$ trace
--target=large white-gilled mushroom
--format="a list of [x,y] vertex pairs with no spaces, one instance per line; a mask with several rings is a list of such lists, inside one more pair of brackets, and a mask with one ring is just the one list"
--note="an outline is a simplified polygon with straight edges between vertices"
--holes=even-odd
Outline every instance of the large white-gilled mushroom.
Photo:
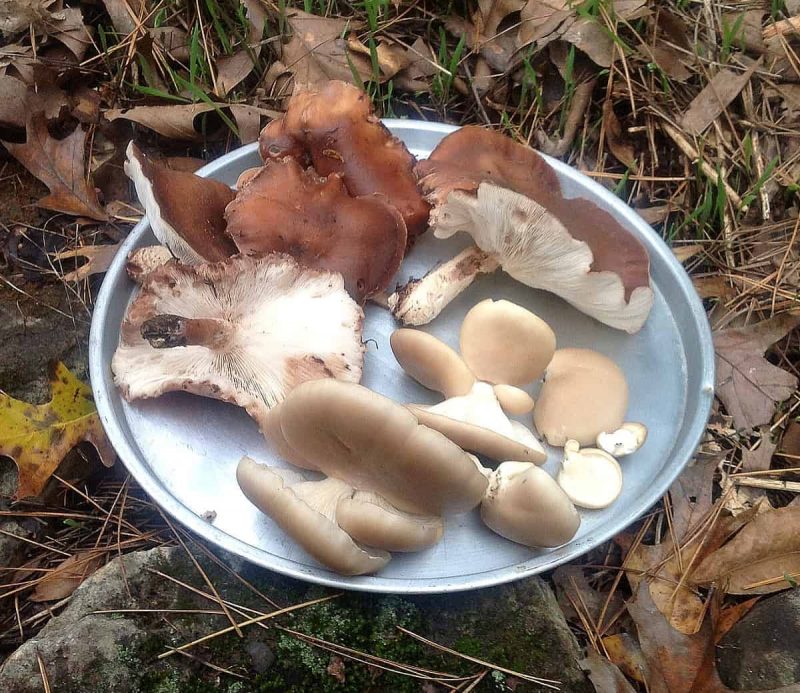
[[273,421],[263,428],[271,440],[279,430],[280,448],[291,451],[293,463],[344,481],[358,490],[376,492],[398,510],[417,515],[437,516],[468,511],[479,503],[487,483],[467,453],[438,432],[420,424],[415,416],[405,407],[360,385],[330,379],[308,381],[295,388],[280,405],[270,411],[269,416]]
[[476,245],[390,296],[389,305],[394,315],[404,324],[419,325],[429,322],[479,275],[501,268],[520,283],[555,293],[581,311],[610,326],[632,333],[642,328],[654,301],[649,275],[649,259],[645,247],[610,214],[585,198],[565,199],[556,173],[538,153],[499,133],[472,126],[462,128],[444,138],[428,158],[416,166],[426,198],[433,206],[429,221],[436,237],[447,238],[461,231],[471,235]]
[[265,413],[299,383],[318,378],[336,378],[356,382],[361,378],[363,358],[362,330],[363,311],[344,290],[342,277],[336,273],[302,268],[289,256],[271,255],[259,259],[239,256],[214,264],[183,265],[173,260],[151,272],[145,279],[141,289],[129,307],[121,329],[120,343],[111,362],[115,380],[126,399],[151,398],[173,390],[181,390],[239,404],[263,426]]
[[581,445],[593,445],[599,434],[605,431],[616,431],[623,423],[628,403],[628,387],[624,374],[612,360],[596,351],[578,348],[564,348],[556,351],[546,370],[545,379],[533,412],[533,418],[536,430],[553,446],[563,446],[567,440],[574,439]]
[[578,441],[570,440],[565,443],[563,463],[557,478],[558,484],[575,505],[591,509],[599,509],[609,506],[621,494],[623,482],[621,469],[616,459],[606,452],[595,448],[580,448]]
[[569,498],[548,473],[532,464],[514,461],[505,461],[489,474],[489,485],[481,505],[481,517],[489,528],[509,540],[532,547],[555,547],[566,543],[574,537],[580,525],[580,516]]
[[340,501],[351,496],[354,491],[348,484],[333,478],[316,481],[308,481],[290,470],[279,469],[260,464],[248,457],[243,457],[236,468],[237,480],[245,496],[257,507],[271,518],[291,537],[312,556],[325,566],[343,575],[356,575],[374,572],[384,567],[391,558],[389,552],[360,545],[336,522],[336,510]]
[[614,431],[608,432],[602,432],[597,436],[596,441],[597,447],[603,450],[614,457],[620,457],[632,454],[638,450],[644,443],[647,437],[647,429],[644,424],[636,422],[624,422],[621,427]]
[[179,261],[189,264],[220,261],[237,253],[237,248],[225,230],[224,209],[234,199],[235,193],[227,185],[211,179],[198,176],[190,172],[171,169],[164,165],[147,157],[134,143],[130,141],[126,154],[125,171],[134,183],[139,200],[143,206],[154,235]]

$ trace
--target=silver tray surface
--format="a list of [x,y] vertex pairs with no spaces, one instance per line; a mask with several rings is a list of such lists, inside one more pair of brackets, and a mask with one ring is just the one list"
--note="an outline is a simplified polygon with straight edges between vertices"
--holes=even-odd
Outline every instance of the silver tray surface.
[[[650,255],[655,305],[643,329],[636,336],[616,331],[583,315],[555,296],[519,284],[501,272],[478,280],[425,329],[457,348],[460,323],[469,307],[485,298],[505,298],[525,306],[546,320],[557,334],[558,346],[590,347],[608,355],[623,368],[630,386],[629,420],[642,421],[650,428],[647,443],[638,453],[620,460],[624,475],[623,494],[609,509],[582,512],[580,532],[571,543],[553,550],[534,550],[505,540],[483,526],[477,512],[447,518],[444,538],[436,547],[414,554],[399,554],[377,575],[345,578],[320,566],[244,498],[235,481],[235,466],[244,453],[260,461],[288,466],[271,455],[254,422],[236,406],[175,392],[153,400],[125,402],[114,385],[110,367],[124,313],[136,289],[125,273],[124,262],[130,250],[156,242],[145,219],[132,230],[106,275],[95,306],[90,337],[90,374],[96,405],[107,434],[124,464],[147,493],[178,521],[216,545],[268,569],[311,582],[353,590],[393,593],[442,593],[484,587],[539,573],[578,557],[625,528],[658,500],[691,458],[703,434],[713,397],[713,347],[705,311],[684,270],[654,230],[617,197],[561,161],[546,159],[557,172],[567,197],[588,197],[606,209],[645,244]],[[367,305],[364,339],[368,341],[363,384],[400,402],[435,402],[434,395],[406,377],[393,358],[388,339],[396,324],[387,310]],[[468,244],[465,233],[443,242],[427,233],[404,262],[396,281],[418,277]],[[441,138],[456,127],[408,120],[383,121],[420,158],[425,158]],[[197,172],[233,186],[240,171],[260,163],[255,143],[223,156]],[[551,448],[545,468],[552,474],[557,470],[561,451]],[[201,517],[210,510],[217,514],[211,523]],[[538,385],[528,389],[535,396]]]

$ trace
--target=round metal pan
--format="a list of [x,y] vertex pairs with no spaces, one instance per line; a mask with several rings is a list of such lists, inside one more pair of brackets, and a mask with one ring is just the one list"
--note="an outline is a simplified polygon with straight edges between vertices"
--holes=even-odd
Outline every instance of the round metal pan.
[[[98,411],[109,437],[130,472],[155,501],[179,521],[218,546],[269,569],[304,580],[346,589],[394,593],[435,593],[471,589],[507,582],[547,570],[577,557],[622,530],[658,500],[689,461],[702,436],[713,396],[713,347],[704,309],[681,265],[651,227],[617,197],[567,165],[547,159],[559,175],[566,197],[588,197],[611,213],[645,244],[650,255],[655,304],[644,328],[634,336],[619,332],[579,313],[557,297],[519,284],[501,272],[478,280],[425,329],[457,348],[460,322],[468,309],[482,298],[507,298],[537,313],[554,328],[559,346],[591,347],[611,357],[623,368],[630,386],[629,420],[642,421],[649,427],[649,439],[639,452],[620,461],[625,475],[622,495],[609,509],[582,512],[580,532],[572,542],[555,550],[533,550],[503,539],[483,526],[477,512],[448,518],[444,538],[437,546],[416,554],[399,554],[377,575],[346,578],[322,568],[244,498],[235,481],[234,468],[244,453],[264,462],[286,464],[271,458],[254,422],[238,407],[178,392],[148,401],[125,402],[114,385],[110,365],[119,337],[121,321],[136,288],[123,269],[129,251],[155,241],[145,220],[134,228],[109,269],[95,305],[90,341],[91,380]],[[364,335],[368,343],[363,384],[401,402],[433,402],[433,395],[404,375],[394,360],[388,339],[396,324],[388,311],[368,304]],[[403,263],[398,282],[420,275],[467,244],[465,237],[441,241],[427,234]],[[386,125],[422,159],[453,126],[387,119]],[[198,173],[233,185],[241,170],[260,164],[255,143],[235,151],[203,167]],[[551,474],[557,469],[561,450],[550,449],[546,468]],[[202,518],[210,511],[216,513],[212,521]]]

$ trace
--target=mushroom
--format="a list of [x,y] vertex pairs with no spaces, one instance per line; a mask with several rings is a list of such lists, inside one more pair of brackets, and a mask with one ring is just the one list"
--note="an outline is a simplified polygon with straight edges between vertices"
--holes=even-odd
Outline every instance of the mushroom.
[[556,339],[552,329],[539,317],[522,307],[507,300],[487,299],[478,303],[468,311],[462,323],[460,333],[460,350],[463,360],[479,380],[497,384],[524,385],[540,378],[555,352]]
[[467,512],[479,503],[487,483],[467,454],[441,434],[419,423],[416,417],[405,407],[360,385],[329,379],[321,379],[303,383],[290,392],[283,402],[269,413],[269,418],[276,418],[264,430],[280,430],[280,443],[308,468],[342,480],[360,491],[371,491],[380,495],[399,510],[417,515],[440,516],[445,513]]
[[393,136],[374,113],[369,97],[363,90],[345,82],[331,79],[316,89],[297,90],[290,99],[284,116],[269,123],[260,133],[259,150],[264,160],[292,157],[304,167],[311,165],[319,176],[340,175],[350,194],[355,197],[379,193],[401,213],[407,227],[409,246],[427,227],[429,207],[418,190],[414,167],[415,160],[401,141]]
[[271,518],[291,537],[314,558],[327,567],[341,574],[350,576],[374,572],[384,567],[392,557],[385,551],[360,546],[336,523],[336,512],[339,501],[352,495],[353,489],[344,482],[331,478],[318,481],[308,481],[288,470],[279,469],[260,464],[245,456],[240,460],[236,471],[237,481],[245,496],[257,507]]
[[152,230],[158,241],[167,247],[180,261],[188,264],[220,261],[237,253],[237,249],[225,230],[224,212],[226,205],[234,199],[235,193],[228,186],[209,178],[204,178],[187,171],[173,170],[147,157],[134,143],[130,142],[126,151],[127,159],[124,168],[127,175],[134,183],[138,197],[144,209]]
[[136,249],[129,254],[126,263],[126,271],[129,277],[138,284],[143,283],[144,279],[148,275],[154,270],[173,259],[173,255],[167,247],[159,245],[153,245]]
[[338,173],[322,178],[310,170],[305,170],[292,158],[269,160],[259,172],[249,178],[225,211],[228,232],[242,253],[257,255],[270,252],[282,252],[291,255],[303,265],[342,273],[348,291],[359,302],[385,288],[398,269],[404,255],[406,243],[406,226],[398,210],[378,195],[351,197]]
[[576,440],[568,440],[565,445],[563,462],[557,478],[559,485],[575,505],[591,509],[599,509],[609,506],[620,495],[623,485],[621,468],[615,458],[603,450],[592,448],[581,448]]
[[503,411],[490,384],[477,381],[467,395],[450,398],[434,406],[407,405],[420,422],[440,432],[465,450],[484,455],[494,460],[514,459],[539,464],[545,463],[546,455],[540,443],[531,431],[518,421],[509,420]]
[[338,525],[359,543],[389,551],[406,552],[417,551],[435,544],[441,539],[444,531],[444,524],[442,518],[437,516],[426,516],[404,512],[393,506],[381,496],[373,492],[361,491],[354,491],[351,497],[344,497],[339,500],[336,510],[336,518]]
[[459,256],[389,297],[389,304],[395,316],[405,324],[421,325],[430,321],[479,274],[501,267],[513,278],[527,285],[555,293],[581,311],[610,326],[633,333],[643,326],[655,297],[650,285],[648,256],[643,244],[611,215],[586,198],[565,198],[556,173],[538,153],[499,133],[471,126],[463,127],[443,139],[428,158],[415,167],[427,199],[433,206],[429,220],[437,238],[447,238],[462,230],[472,236],[476,247],[469,248]]
[[647,429],[645,425],[637,422],[626,422],[614,432],[600,432],[595,440],[598,447],[614,457],[620,457],[629,455],[637,451],[644,443],[647,437]]
[[475,382],[475,377],[458,353],[436,337],[420,330],[406,329],[398,329],[393,332],[390,338],[390,345],[396,359],[405,372],[426,388],[436,391],[448,398],[468,394]]
[[269,255],[259,259],[239,256],[214,264],[183,265],[173,260],[150,273],[130,305],[121,328],[121,340],[111,363],[115,380],[126,400],[155,397],[169,391],[180,390],[236,403],[262,424],[268,409],[280,401],[296,385],[315,378],[337,378],[357,382],[361,377],[363,358],[362,332],[363,312],[344,289],[340,274],[300,267],[294,259],[283,255]]
[[518,461],[505,461],[489,474],[489,485],[480,508],[481,518],[489,528],[509,540],[532,547],[554,547],[562,545],[574,537],[580,525],[580,516],[568,497],[555,481],[542,469],[532,464]]
[[596,351],[579,348],[565,348],[556,351],[546,370],[545,379],[533,412],[533,419],[536,430],[553,446],[563,446],[568,439],[574,439],[581,445],[590,445],[596,442],[597,435],[605,431],[614,431],[622,425],[628,404],[628,387],[624,374],[612,360]]
[[534,405],[534,401],[528,393],[521,389],[511,385],[501,384],[496,384],[493,388],[495,396],[503,410],[507,413],[513,415],[523,415],[532,411]]

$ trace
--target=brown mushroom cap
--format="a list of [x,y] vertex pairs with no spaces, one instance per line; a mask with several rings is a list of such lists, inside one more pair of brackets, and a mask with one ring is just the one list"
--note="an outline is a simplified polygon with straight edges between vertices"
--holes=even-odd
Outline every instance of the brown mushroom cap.
[[336,510],[336,520],[340,527],[361,544],[389,551],[407,552],[416,551],[432,546],[440,540],[445,530],[442,517],[418,515],[404,512],[394,507],[379,495],[371,492],[355,491],[351,497],[346,497],[339,500]]
[[344,82],[333,80],[325,83],[317,90],[297,91],[289,101],[285,116],[268,124],[259,137],[259,148],[263,160],[291,157],[305,167],[311,165],[320,176],[341,175],[351,195],[358,196],[380,193],[399,210],[407,226],[409,246],[427,227],[429,207],[418,190],[413,169],[415,160],[401,141],[393,136],[375,115],[369,98],[362,90]]
[[390,338],[391,347],[395,357],[405,372],[426,388],[439,392],[446,398],[468,394],[475,381],[475,377],[457,352],[436,337],[420,330],[406,329],[398,329],[393,332]]
[[533,418],[536,429],[551,445],[563,446],[568,439],[574,439],[581,445],[593,445],[599,433],[617,430],[623,423],[628,403],[628,387],[624,374],[612,360],[600,353],[589,349],[565,348],[556,351],[545,373],[545,380],[534,409]]
[[125,170],[134,183],[140,201],[144,208],[154,234],[179,260],[188,264],[205,261],[212,262],[220,261],[237,253],[237,249],[225,230],[224,210],[235,194],[227,185],[211,179],[198,176],[191,172],[174,170],[148,158],[132,141],[128,146]]
[[397,270],[405,252],[406,232],[403,220],[396,209],[379,196],[350,197],[339,175],[321,178],[310,170],[303,170],[295,160],[288,158],[269,162],[244,185],[225,211],[228,231],[242,254],[280,252],[292,255],[303,265],[342,273],[347,290],[359,301],[385,288]]
[[465,362],[478,379],[495,384],[524,385],[540,378],[553,355],[556,344],[555,335],[547,323],[533,313],[509,301],[487,299],[478,303],[469,310],[462,323],[460,334],[460,350]]
[[562,545],[574,537],[580,525],[580,516],[563,490],[545,471],[531,464],[509,461],[501,464],[490,476],[490,483],[481,506],[481,517],[488,527],[505,538],[532,547],[554,547]]
[[[649,287],[649,258],[645,247],[611,215],[589,200],[581,198],[565,199],[556,173],[537,152],[498,132],[474,126],[465,126],[445,137],[426,160],[421,161],[417,166],[421,186],[428,195],[429,201],[438,206],[445,202],[452,191],[459,191],[474,194],[482,182],[492,183],[521,194],[535,201],[558,219],[575,239],[588,244],[593,256],[591,272],[612,272],[620,277],[625,291],[625,299],[629,300],[633,291],[639,287]],[[430,219],[433,226],[437,213],[435,207]]]
[[315,378],[336,378],[358,381],[361,375],[364,348],[361,340],[363,311],[344,290],[341,275],[300,267],[295,260],[282,254],[257,258],[237,256],[215,264],[182,265],[173,260],[149,274],[129,307],[121,329],[120,343],[111,362],[115,381],[126,399],[151,398],[170,391],[185,391],[239,404],[258,421],[297,384]]
[[336,523],[335,513],[338,502],[352,493],[352,488],[337,479],[327,479],[320,481],[301,481],[287,484],[284,477],[291,476],[290,472],[262,465],[245,456],[239,462],[236,472],[238,484],[247,498],[269,517],[312,556],[325,566],[343,575],[357,575],[374,572],[384,567],[392,557],[384,551],[361,547]]
[[378,493],[399,509],[410,513],[439,516],[446,512],[465,512],[477,505],[486,487],[486,481],[467,454],[439,433],[419,424],[415,416],[404,407],[362,386],[326,379],[306,382],[294,389],[277,409],[283,440],[304,459],[308,460],[325,474],[345,481],[357,489]]

